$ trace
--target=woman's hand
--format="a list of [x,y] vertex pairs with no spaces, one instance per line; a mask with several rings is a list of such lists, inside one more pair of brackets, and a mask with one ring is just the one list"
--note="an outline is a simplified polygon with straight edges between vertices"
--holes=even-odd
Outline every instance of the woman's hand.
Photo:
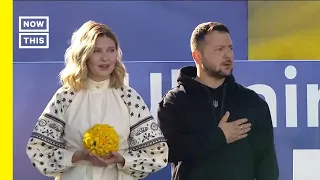
[[118,163],[122,163],[120,164],[124,165],[125,161],[123,157],[117,152],[113,152],[108,155],[104,157],[100,157],[92,154],[89,154],[90,161],[94,164],[93,165],[105,167],[108,165]]
[[89,155],[90,154],[86,151],[78,150],[80,151],[77,151],[73,154],[72,159],[72,163],[76,163],[83,160],[90,160]]

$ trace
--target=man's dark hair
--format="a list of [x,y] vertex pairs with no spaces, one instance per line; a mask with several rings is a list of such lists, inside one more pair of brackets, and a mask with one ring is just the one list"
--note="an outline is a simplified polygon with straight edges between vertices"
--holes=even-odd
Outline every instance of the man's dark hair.
[[203,45],[205,41],[205,36],[211,32],[215,31],[228,33],[228,34],[230,33],[228,28],[224,25],[222,23],[214,22],[204,22],[206,23],[202,23],[197,26],[192,33],[190,41],[190,45],[191,49],[192,52],[196,50],[201,50],[201,48]]

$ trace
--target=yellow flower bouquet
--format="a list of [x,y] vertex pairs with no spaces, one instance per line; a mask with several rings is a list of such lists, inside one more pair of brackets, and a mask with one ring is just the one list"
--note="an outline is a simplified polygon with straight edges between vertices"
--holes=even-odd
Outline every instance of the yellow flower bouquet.
[[95,125],[87,130],[84,135],[83,140],[83,145],[85,149],[86,149],[92,154],[102,157],[109,154],[110,153],[118,150],[119,146],[119,138],[117,133],[113,127],[107,124],[95,124]]

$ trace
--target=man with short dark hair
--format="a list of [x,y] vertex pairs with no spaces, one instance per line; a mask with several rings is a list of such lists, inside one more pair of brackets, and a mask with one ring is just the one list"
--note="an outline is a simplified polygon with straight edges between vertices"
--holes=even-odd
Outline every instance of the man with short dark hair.
[[279,173],[277,159],[274,146],[273,127],[268,104],[253,91],[237,83],[232,74],[234,59],[233,47],[228,28],[223,24],[215,22],[206,22],[197,26],[193,32],[190,40],[192,55],[196,65],[181,68],[178,78],[178,86],[168,91],[159,104],[158,115],[160,125],[169,146],[169,161],[173,163],[172,180],[278,180]]

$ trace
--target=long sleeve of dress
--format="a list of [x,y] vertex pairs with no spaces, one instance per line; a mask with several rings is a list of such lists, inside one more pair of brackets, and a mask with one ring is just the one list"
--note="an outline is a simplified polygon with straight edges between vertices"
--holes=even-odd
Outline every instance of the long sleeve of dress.
[[149,174],[160,170],[167,166],[168,160],[168,147],[164,137],[156,121],[152,116],[148,108],[145,103],[141,97],[137,92],[130,88],[126,89],[123,89],[123,94],[124,93],[122,97],[126,97],[124,100],[128,107],[130,115],[130,125],[131,123],[129,141],[130,145],[128,150],[121,154],[125,160],[125,164],[122,168],[119,164],[119,168],[137,178],[141,179],[145,178]]
[[27,144],[27,148],[26,152],[34,167],[41,173],[46,176],[54,177],[58,176],[70,167],[75,166],[71,161],[72,157],[76,150],[67,149],[63,137],[65,124],[64,117],[64,112],[67,106],[72,102],[73,92],[65,91],[58,90],[53,97],[46,107],[36,123],[29,140]]

